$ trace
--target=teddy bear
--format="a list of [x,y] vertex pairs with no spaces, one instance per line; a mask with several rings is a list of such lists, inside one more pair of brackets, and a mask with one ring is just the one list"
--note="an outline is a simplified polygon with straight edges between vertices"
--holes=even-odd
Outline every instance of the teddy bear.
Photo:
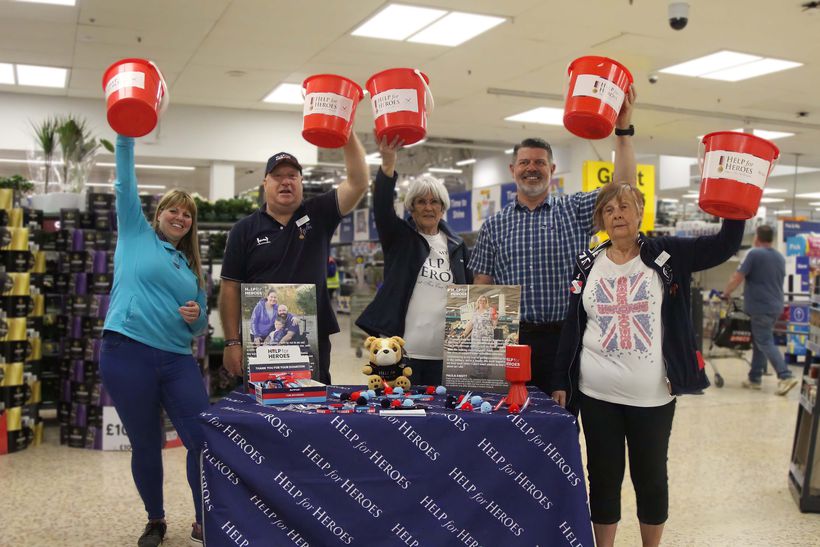
[[403,364],[405,353],[403,347],[405,342],[401,337],[395,336],[388,338],[382,338],[371,336],[364,341],[364,347],[368,353],[369,363],[363,367],[362,373],[368,376],[368,389],[379,389],[388,385],[392,387],[401,387],[406,390],[412,386],[409,379],[413,369]]

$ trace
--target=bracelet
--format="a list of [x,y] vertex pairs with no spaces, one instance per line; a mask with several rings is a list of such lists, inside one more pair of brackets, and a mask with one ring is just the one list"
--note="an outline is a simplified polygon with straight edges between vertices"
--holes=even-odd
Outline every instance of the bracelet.
[[615,128],[614,132],[616,136],[634,136],[635,132],[634,126],[631,123],[627,129],[623,129]]
[[233,346],[242,345],[242,341],[239,339],[226,339],[224,343],[224,347],[229,347]]

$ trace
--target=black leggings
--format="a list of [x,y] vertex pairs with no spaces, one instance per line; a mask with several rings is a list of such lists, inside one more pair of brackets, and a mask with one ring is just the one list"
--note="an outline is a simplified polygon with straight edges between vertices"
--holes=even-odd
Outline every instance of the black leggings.
[[652,525],[664,524],[668,516],[668,486],[667,463],[668,447],[675,407],[675,400],[660,407],[638,407],[606,402],[582,395],[581,400],[581,417],[587,448],[587,467],[590,485],[590,506],[592,522],[598,524],[615,524],[621,519],[621,507],[620,496],[625,467],[624,440],[628,444],[630,472],[636,495],[638,520],[642,523]]

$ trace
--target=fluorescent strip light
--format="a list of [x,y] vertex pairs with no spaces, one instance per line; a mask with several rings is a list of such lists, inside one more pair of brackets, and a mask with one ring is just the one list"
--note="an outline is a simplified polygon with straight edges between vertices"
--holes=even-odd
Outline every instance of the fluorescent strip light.
[[463,160],[456,162],[456,164],[454,165],[460,166],[464,166],[473,164],[477,162],[477,159],[473,158],[469,159]]
[[14,72],[14,68],[12,64],[4,63],[0,63],[0,84],[7,84],[12,85],[16,84]]
[[403,146],[404,149],[410,148],[422,145],[426,143],[426,138],[423,139],[413,144]]
[[408,39],[409,42],[455,47],[487,31],[504,22],[505,18],[458,12],[451,12],[433,23]]
[[789,132],[784,132],[764,130],[754,129],[753,132],[754,135],[765,139],[772,140],[794,136],[796,134]]
[[549,125],[563,125],[563,119],[564,111],[562,108],[540,107],[504,118],[507,121],[517,122],[534,123]]
[[670,198],[663,198],[659,200],[666,203],[678,203],[679,201],[678,199]]
[[22,86],[28,86],[58,88],[65,88],[67,79],[67,69],[55,67],[27,65],[22,65],[18,64],[16,67],[18,84]]
[[753,62],[707,74],[702,75],[701,77],[711,79],[734,82],[802,66],[802,63],[768,58],[766,58]]
[[46,4],[60,5],[65,6],[76,6],[76,0],[15,0],[21,2],[31,3]]
[[365,160],[368,165],[381,165],[382,159],[380,153],[376,152],[377,153],[368,154],[365,156]]
[[786,210],[779,210],[774,212],[775,215],[779,215],[790,214],[792,213],[792,210],[788,210],[788,209]]
[[775,188],[765,188],[764,187],[763,192],[764,195],[777,194],[788,192],[788,190],[787,189]]
[[794,196],[798,198],[813,199],[820,199],[820,192],[809,192],[811,193],[806,193],[796,194],[796,196]]
[[442,10],[395,4],[391,4],[366,21],[351,33],[354,36],[369,37],[400,41],[404,40],[446,14],[447,12]]
[[456,174],[460,174],[463,172],[461,169],[447,168],[431,167],[427,169],[431,173],[443,173]]
[[[171,170],[188,171],[194,171],[196,167],[190,166],[164,165],[146,164],[136,164],[134,167],[144,169]],[[116,163],[105,163],[101,162],[96,164],[96,166],[105,167],[116,167]]]
[[[794,176],[796,170],[796,174],[804,174],[809,173],[816,172],[820,171],[820,168],[806,167],[802,167],[798,166],[795,170],[795,166],[784,165],[777,165],[772,171],[768,177],[790,176]],[[820,198],[820,195],[816,196]]]
[[[29,160],[25,159],[5,158],[0,158],[0,163],[25,164],[42,165],[46,163],[42,160]],[[59,165],[63,165],[63,161],[52,161],[51,165],[57,166]]]
[[661,69],[659,72],[669,74],[696,77],[733,67],[746,63],[761,60],[761,57],[724,50],[713,54],[698,58],[675,65]]
[[514,152],[514,148],[511,148],[504,151],[505,154],[512,154]]
[[770,198],[764,197],[760,199],[761,204],[762,203],[777,203],[784,202],[785,200],[781,198]]
[[302,84],[287,83],[283,83],[279,85],[261,101],[269,103],[290,104],[298,105],[299,104],[303,104],[304,100],[302,93]]
[[[139,184],[137,186],[138,189],[158,189],[163,190],[167,188],[166,185]],[[109,188],[114,186],[114,183],[99,183],[89,182],[84,185],[90,187],[104,187]]]
[[695,194],[691,195],[684,195],[683,198],[686,199],[699,199],[699,195]]

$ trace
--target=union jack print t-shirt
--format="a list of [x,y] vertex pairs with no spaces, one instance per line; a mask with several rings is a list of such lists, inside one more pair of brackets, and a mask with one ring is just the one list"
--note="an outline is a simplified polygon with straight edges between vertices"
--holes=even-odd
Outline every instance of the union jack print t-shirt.
[[597,257],[588,277],[582,300],[588,318],[582,348],[579,386],[582,393],[593,398],[609,402],[634,406],[647,407],[665,405],[673,399],[667,388],[665,368],[663,363],[661,310],[663,287],[659,276],[642,262],[639,256],[622,265],[615,264],[602,251]]

